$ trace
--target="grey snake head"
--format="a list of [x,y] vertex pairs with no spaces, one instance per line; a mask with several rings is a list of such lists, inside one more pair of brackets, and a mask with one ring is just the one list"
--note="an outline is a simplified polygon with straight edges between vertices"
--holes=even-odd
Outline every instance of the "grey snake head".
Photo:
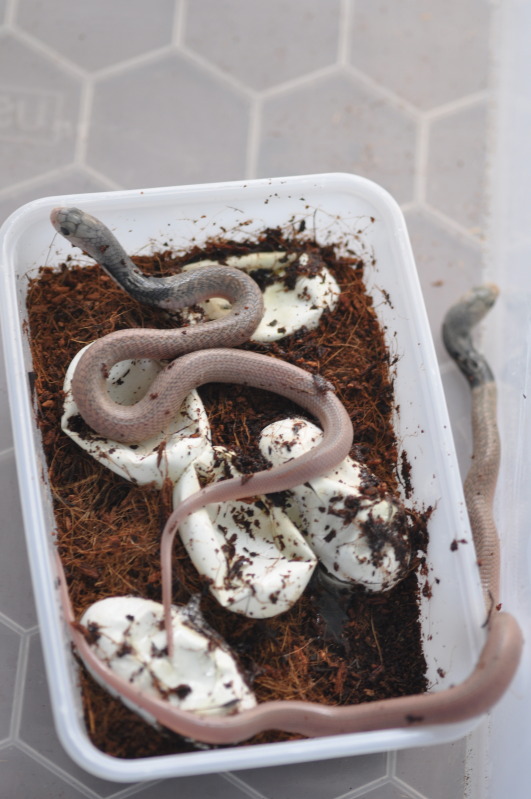
[[69,240],[75,246],[84,246],[92,239],[96,237],[96,233],[100,235],[105,229],[97,219],[75,207],[57,207],[52,210],[50,217],[51,222],[56,231]]
[[492,370],[484,357],[475,347],[472,341],[472,329],[483,319],[495,302],[499,293],[498,289],[493,283],[470,289],[455,305],[450,308],[445,317],[442,328],[442,336],[446,349],[470,384],[472,388],[494,380]]

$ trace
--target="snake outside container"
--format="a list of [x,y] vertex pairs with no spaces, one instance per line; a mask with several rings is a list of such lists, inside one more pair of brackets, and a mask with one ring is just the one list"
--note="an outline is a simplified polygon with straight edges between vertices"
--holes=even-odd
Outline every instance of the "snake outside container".
[[[395,400],[399,410],[395,422],[397,438],[411,465],[415,507],[435,507],[429,526],[428,573],[430,588],[421,599],[422,636],[430,690],[439,691],[463,682],[473,670],[485,640],[483,598],[457,461],[433,343],[403,216],[393,199],[379,185],[346,173],[228,183],[53,197],[31,202],[13,213],[1,228],[1,315],[19,484],[32,577],[56,728],[66,750],[83,768],[105,779],[127,782],[317,760],[440,743],[463,737],[479,722],[474,718],[454,723],[349,733],[270,744],[245,745],[130,760],[114,758],[93,747],[84,725],[77,673],[57,593],[53,509],[28,375],[33,370],[25,325],[28,278],[37,275],[39,266],[60,264],[71,252],[70,244],[55,235],[49,224],[50,209],[59,205],[79,206],[106,221],[129,253],[167,247],[182,251],[226,230],[231,239],[246,240],[266,228],[285,227],[309,229],[319,243],[354,252],[366,261],[365,282],[397,365],[393,369]],[[469,542],[455,549],[455,540]]]

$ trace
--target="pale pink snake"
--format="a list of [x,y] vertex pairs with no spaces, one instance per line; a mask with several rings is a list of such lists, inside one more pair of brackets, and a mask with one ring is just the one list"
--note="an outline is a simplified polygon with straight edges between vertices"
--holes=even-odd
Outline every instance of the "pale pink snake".
[[[161,552],[163,599],[168,632],[171,624],[171,549],[181,519],[211,502],[220,502],[287,489],[305,483],[337,466],[347,456],[352,444],[352,424],[344,407],[334,394],[332,386],[320,377],[275,358],[235,349],[226,349],[223,345],[236,345],[247,341],[259,323],[263,313],[262,295],[256,283],[242,271],[221,266],[203,267],[167,278],[150,278],[141,274],[113,235],[99,220],[76,208],[55,208],[50,218],[56,230],[95,259],[114,280],[140,301],[175,310],[211,297],[224,297],[232,302],[231,314],[221,319],[184,328],[165,330],[139,328],[117,331],[94,342],[81,357],[72,380],[72,393],[82,417],[99,435],[126,443],[141,441],[162,430],[174,416],[190,390],[207,382],[238,383],[275,392],[297,403],[316,416],[323,428],[324,435],[320,443],[309,452],[280,466],[248,476],[226,480],[206,487],[182,503],[169,518],[162,536]],[[106,379],[114,363],[132,358],[175,359],[158,375],[145,396],[132,406],[123,406],[111,401],[106,388]]]
[[[523,638],[514,617],[494,609],[498,599],[498,563],[497,536],[492,524],[492,496],[497,474],[497,443],[494,383],[483,375],[473,387],[475,460],[466,493],[489,611],[487,639],[473,673],[461,684],[443,691],[377,701],[356,706],[332,707],[297,701],[268,702],[233,716],[204,717],[169,706],[165,701],[145,695],[115,674],[94,654],[83,634],[77,628],[59,558],[60,590],[64,611],[71,625],[73,639],[86,663],[108,686],[155,717],[163,725],[183,735],[209,743],[236,743],[269,728],[311,736],[455,722],[482,714],[500,698],[511,681],[520,658]],[[179,398],[177,408],[189,389],[206,381],[240,382],[274,391],[297,402],[318,418],[325,433],[321,444],[312,451],[282,467],[260,472],[244,480],[237,478],[210,485],[181,504],[169,518],[162,537],[163,589],[166,619],[171,598],[171,546],[180,520],[205,504],[290,488],[334,467],[345,457],[351,446],[352,428],[345,410],[324,381],[269,357],[238,351],[208,350],[187,354],[161,374],[170,375],[149,393],[158,395],[172,379],[172,374],[179,374]],[[175,332],[134,330],[112,334],[89,348],[82,378],[95,384],[88,414],[95,403],[98,412],[110,410],[102,398],[107,371],[116,361],[137,357],[172,358],[193,348],[187,344],[175,353],[165,343],[161,351],[155,341],[155,333],[167,339]],[[448,318],[444,333],[454,358],[467,352],[475,363],[476,352],[471,348],[470,329],[490,306],[487,294],[465,297]],[[104,268],[110,241],[121,265],[131,263],[110,232],[106,231],[103,239],[75,238],[78,227],[68,228],[65,224],[73,210],[55,209],[51,221],[60,232],[98,261]],[[113,405],[110,416],[119,418],[119,440],[128,440],[129,420],[122,426],[122,413]],[[224,296],[234,303],[234,293],[229,297],[216,287],[208,296]],[[245,337],[236,343],[248,339],[258,323],[250,322]],[[160,430],[160,420],[168,419],[167,406],[152,432]],[[115,429],[106,427],[100,434],[110,437]],[[210,322],[202,326],[208,334],[215,324]],[[92,219],[77,211],[83,223]],[[488,466],[483,473],[484,447]],[[182,341],[183,335],[177,330],[177,341]],[[140,343],[147,333],[148,345]],[[481,310],[470,313],[470,306]],[[215,341],[198,346],[210,347]],[[153,401],[148,401],[151,416]],[[224,339],[221,346],[232,344]]]

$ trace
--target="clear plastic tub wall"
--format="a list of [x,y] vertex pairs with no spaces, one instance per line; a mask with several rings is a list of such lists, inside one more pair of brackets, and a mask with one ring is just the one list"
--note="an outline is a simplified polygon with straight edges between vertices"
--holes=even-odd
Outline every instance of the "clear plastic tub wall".
[[515,612],[528,641],[519,669],[510,690],[491,714],[489,726],[476,742],[478,796],[483,795],[485,774],[490,774],[488,796],[528,796],[528,756],[531,746],[531,720],[527,708],[531,699],[531,654],[529,644],[531,625],[531,541],[529,532],[531,513],[531,338],[531,156],[529,133],[531,125],[531,75],[529,59],[529,43],[531,35],[531,3],[527,0],[505,0],[496,10],[496,112],[493,122],[490,165],[490,223],[487,238],[489,253],[486,275],[500,287],[499,301],[485,330],[484,350],[489,353],[498,384],[499,404],[498,419],[502,444],[502,458],[495,508],[502,549],[502,603]]
[[[296,231],[302,221],[321,244],[337,243],[339,248],[353,250],[366,259],[365,279],[393,355],[398,355],[395,380],[397,436],[411,463],[415,506],[436,508],[430,523],[429,567],[432,597],[422,600],[422,633],[431,688],[438,691],[464,680],[473,669],[484,640],[484,607],[458,467],[437,363],[404,219],[394,200],[376,184],[352,175],[334,174],[243,182],[47,198],[22,207],[7,220],[1,231],[1,314],[19,481],[34,590],[57,729],[66,751],[84,768],[104,778],[119,781],[134,781],[298,762],[438,743],[461,737],[474,727],[476,720],[450,725],[338,735],[324,738],[205,751],[134,760],[118,760],[102,753],[91,744],[84,727],[75,665],[59,609],[54,582],[54,519],[28,378],[32,368],[25,326],[27,278],[36,275],[40,265],[58,265],[73,250],[51,227],[48,213],[57,204],[77,205],[100,217],[116,234],[129,253],[143,253],[162,248],[184,250],[215,235],[245,240],[266,227],[280,226]],[[471,543],[452,552],[450,544],[456,537]]]

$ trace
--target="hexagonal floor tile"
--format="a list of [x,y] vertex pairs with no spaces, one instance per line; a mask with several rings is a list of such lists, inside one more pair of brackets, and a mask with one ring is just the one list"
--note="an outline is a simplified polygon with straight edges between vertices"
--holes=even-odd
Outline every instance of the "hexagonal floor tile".
[[88,163],[126,188],[235,178],[244,175],[246,152],[249,105],[245,98],[214,78],[211,74],[177,55],[169,55],[103,80],[96,85],[87,156]]
[[17,670],[21,639],[20,635],[12,630],[0,621],[0,672],[2,676],[0,684],[0,740],[8,737],[10,730]]
[[303,4],[279,0],[270,0],[266,3],[250,3],[246,0],[225,0],[222,4],[215,0],[194,0],[187,9],[184,43],[220,69],[254,89],[261,90],[335,63],[337,57],[340,17],[338,0],[305,0]]
[[393,782],[386,782],[368,790],[359,797],[359,799],[421,799],[421,795],[416,793],[410,793],[405,786],[399,785]]
[[12,431],[8,401],[7,386],[7,379],[6,375],[1,330],[0,333],[0,453],[12,447],[13,443]]
[[24,797],[24,799],[42,799],[42,797],[53,797],[60,799],[82,799],[87,796],[72,785],[68,784],[24,752],[12,746],[0,750],[0,759],[2,763],[2,793],[6,798]]
[[159,783],[155,786],[150,786],[133,794],[136,799],[197,799],[204,797],[212,797],[216,799],[248,799],[249,794],[218,774],[170,779]]
[[237,775],[254,789],[276,799],[292,799],[296,796],[308,799],[332,799],[354,790],[385,776],[387,769],[387,754],[379,753],[359,757],[335,759],[280,767],[239,771]]
[[473,240],[446,227],[428,211],[420,210],[409,210],[405,214],[425,303],[430,312],[430,324],[439,363],[445,363],[451,360],[444,347],[441,337],[441,328],[444,316],[449,307],[455,303],[461,295],[470,289],[476,282],[481,271],[482,253],[481,247]]
[[20,729],[20,739],[30,746],[41,755],[102,797],[116,793],[117,787],[115,783],[100,779],[83,770],[68,757],[57,736],[51,708],[44,663],[39,636],[36,634],[31,637]]
[[[38,178],[30,184],[18,189],[13,189],[0,195],[0,221],[6,219],[8,215],[21,206],[36,199],[48,196],[76,193],[87,193],[109,190],[108,184],[86,172],[82,167],[69,166],[46,178]],[[2,448],[1,443],[2,433],[0,427],[0,452]]]
[[392,103],[353,78],[339,71],[334,75],[320,79],[268,99],[264,104],[261,128],[261,140],[258,161],[258,176],[313,173],[329,171],[344,171],[357,173],[376,181],[389,190],[399,202],[406,202],[412,198],[416,133],[416,121],[401,107]]
[[0,537],[0,584],[2,588],[2,598],[0,609],[4,614],[24,628],[29,628],[35,625],[36,617],[27,558],[24,531],[19,496],[14,454],[12,450],[0,454],[0,506],[2,510],[2,533]]
[[18,0],[16,20],[18,26],[83,68],[90,70],[99,69],[170,44],[171,40],[175,5],[174,0],[152,0],[147,4],[142,0],[113,0],[112,4],[105,0],[91,0],[90,4],[73,3],[68,0],[54,0],[53,14],[48,5],[37,0]]
[[402,751],[397,753],[396,776],[420,793],[433,799],[446,799],[463,796],[465,784],[466,738],[462,740],[436,747],[425,747]]
[[432,120],[429,133],[426,198],[429,203],[475,235],[481,235],[485,221],[486,207],[486,174],[487,142],[485,136],[478,135],[478,131],[487,130],[487,101],[474,103]]
[[81,82],[67,70],[61,68],[57,59],[53,60],[7,34],[0,34],[0,73],[3,77],[0,92],[0,186],[4,187],[23,180],[33,178],[69,163],[73,159],[77,130]]
[[[437,3],[427,3],[423,0],[402,0],[398,2],[375,2],[371,0],[356,0],[350,33],[350,63],[405,99],[423,109],[430,109],[486,88],[488,83],[490,7],[484,0],[449,0]],[[466,54],[461,58],[455,54]]]

